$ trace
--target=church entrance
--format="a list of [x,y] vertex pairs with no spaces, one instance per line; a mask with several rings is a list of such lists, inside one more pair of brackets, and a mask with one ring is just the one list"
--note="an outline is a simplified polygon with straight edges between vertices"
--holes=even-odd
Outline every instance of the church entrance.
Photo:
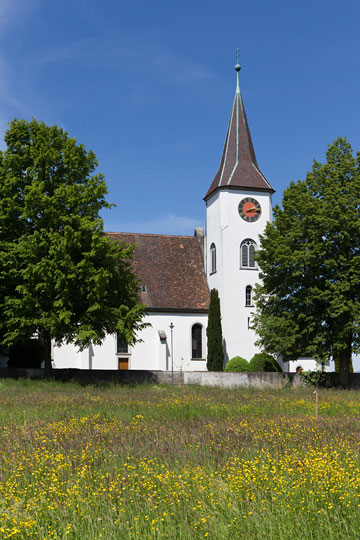
[[121,370],[128,370],[129,368],[129,358],[121,357],[119,357],[118,360],[118,369]]

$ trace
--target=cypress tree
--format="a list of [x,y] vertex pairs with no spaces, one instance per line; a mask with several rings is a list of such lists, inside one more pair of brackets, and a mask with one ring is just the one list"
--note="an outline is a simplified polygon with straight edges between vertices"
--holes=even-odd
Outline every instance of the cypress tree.
[[208,356],[207,357],[207,367],[208,371],[223,371],[224,358],[222,334],[221,320],[220,301],[217,289],[212,289],[210,293],[210,301],[208,318],[207,335]]

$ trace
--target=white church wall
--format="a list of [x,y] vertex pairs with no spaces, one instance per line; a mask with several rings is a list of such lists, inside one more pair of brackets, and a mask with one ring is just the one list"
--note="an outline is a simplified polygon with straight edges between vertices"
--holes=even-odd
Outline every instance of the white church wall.
[[[171,370],[171,337],[170,324],[173,323],[173,348],[174,358],[173,362],[175,371],[199,371],[206,370],[206,359],[207,355],[206,340],[207,314],[181,313],[151,313],[145,317],[144,322],[150,322],[151,326],[141,331],[138,336],[142,341],[132,348],[131,369],[166,369]],[[202,327],[202,355],[203,359],[192,359],[192,341],[191,332],[193,324],[200,324]],[[166,341],[160,339],[159,332],[164,332],[166,335]]]
[[53,362],[52,361],[53,368],[75,368],[80,369],[82,364],[81,359],[82,352],[71,343],[69,344],[64,344],[60,346],[53,346],[52,350],[52,354]]
[[[62,368],[93,369],[117,370],[119,366],[119,358],[129,358],[129,369],[171,370],[171,332],[169,327],[172,322],[174,324],[173,333],[174,371],[199,371],[206,370],[206,359],[207,355],[206,340],[207,314],[181,313],[153,313],[147,315],[143,321],[152,325],[139,332],[137,337],[142,341],[129,348],[128,354],[117,355],[116,348],[116,335],[108,335],[101,345],[94,345],[82,351],[72,344],[53,347],[53,368]],[[202,359],[192,359],[192,339],[191,332],[193,324],[200,324],[202,328]],[[166,339],[162,339],[158,332],[166,334]]]
[[[259,248],[259,236],[263,231],[267,222],[271,220],[271,194],[266,192],[227,190],[222,189],[211,197],[207,202],[206,246],[207,262],[207,272],[209,288],[217,288],[220,296],[223,333],[225,337],[225,352],[227,359],[239,355],[249,360],[260,350],[255,346],[256,336],[254,331],[249,328],[250,321],[254,308],[245,305],[245,290],[248,285],[253,288],[259,279],[257,269],[241,269],[240,262],[240,245],[243,240],[252,239]],[[246,197],[252,197],[260,203],[262,210],[261,215],[256,222],[246,222],[239,215],[238,208],[240,201]],[[210,273],[210,246],[213,241],[216,245],[217,255],[217,273]]]
[[53,347],[53,368],[59,368],[95,369],[118,369],[118,362],[116,354],[116,338],[112,335],[107,335],[105,339],[101,345],[92,345],[81,351],[73,344],[67,344]]
[[353,354],[352,359],[353,365],[353,369],[354,373],[359,373],[360,371],[360,355],[358,354]]
[[[282,368],[284,372],[295,373],[297,368],[297,367],[301,367],[305,371],[314,371],[321,370],[321,365],[314,358],[306,357],[300,357],[296,360],[287,362],[283,362],[278,358],[279,363]],[[329,361],[324,364],[324,371],[327,372],[334,371],[334,366],[332,361]]]

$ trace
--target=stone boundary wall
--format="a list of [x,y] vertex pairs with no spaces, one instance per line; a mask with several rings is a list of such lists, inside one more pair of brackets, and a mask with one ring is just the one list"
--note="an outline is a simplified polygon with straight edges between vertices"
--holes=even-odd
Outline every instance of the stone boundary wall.
[[239,372],[235,373],[221,372],[183,372],[184,384],[188,384],[214,386],[230,388],[239,387],[245,388],[249,387],[262,388],[282,388],[285,386],[292,386],[297,387],[303,385],[300,376],[289,373],[265,372]]
[[[245,388],[250,387],[262,389],[267,388],[299,387],[304,385],[300,377],[294,373],[260,372],[243,372],[239,373],[217,372],[181,372],[175,371],[173,375],[173,380],[175,385],[188,384],[206,386],[214,386],[228,388]],[[75,381],[81,384],[104,384],[108,383],[131,384],[139,384],[144,383],[157,384],[161,383],[172,384],[172,378],[171,371],[133,370],[92,370],[70,369],[53,369],[52,378],[63,382]],[[0,378],[27,379],[45,378],[45,369],[0,368]],[[349,375],[349,389],[360,389],[360,373],[353,373]],[[338,385],[338,375],[334,373],[326,373],[326,387],[333,387]]]
[[[175,385],[187,384],[233,388],[237,387],[242,388],[252,387],[261,389],[266,388],[280,389],[286,386],[295,388],[303,385],[300,376],[293,373],[244,372],[240,373],[214,372],[181,372],[175,371],[173,375]],[[155,384],[163,383],[172,384],[172,376],[171,371],[129,370],[91,370],[69,369],[53,369],[52,379],[63,381],[75,381],[81,384],[104,384],[109,383],[132,384],[146,383]],[[45,378],[45,369],[28,369],[0,368],[0,378],[26,379]],[[349,374],[350,389],[360,389],[360,373]],[[338,382],[338,377],[336,373],[326,373],[327,382],[326,387],[337,386]]]
[[[151,383],[156,384],[163,383],[172,384],[172,376],[171,371],[132,370],[98,370],[72,369],[52,369],[51,378],[57,380],[66,382],[75,381],[81,384],[96,384],[113,383],[128,384]],[[45,378],[45,369],[0,368],[0,378],[28,379]],[[181,372],[174,372],[174,384],[181,384],[183,378]]]

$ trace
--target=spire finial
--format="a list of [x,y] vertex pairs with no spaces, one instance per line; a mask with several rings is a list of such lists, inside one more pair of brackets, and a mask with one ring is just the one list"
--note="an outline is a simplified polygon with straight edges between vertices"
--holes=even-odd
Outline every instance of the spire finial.
[[241,69],[241,67],[238,62],[239,62],[239,54],[240,56],[239,48],[237,48],[236,57],[236,62],[235,69],[237,73],[237,80],[236,93],[240,94],[239,73],[239,72]]

